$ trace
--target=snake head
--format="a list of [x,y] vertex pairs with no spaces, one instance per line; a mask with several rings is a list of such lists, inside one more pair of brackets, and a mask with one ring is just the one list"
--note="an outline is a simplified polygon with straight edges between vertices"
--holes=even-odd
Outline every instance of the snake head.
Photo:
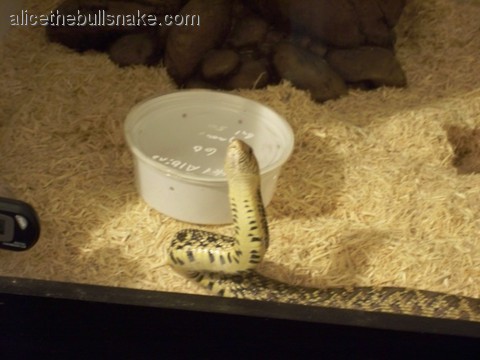
[[258,163],[253,150],[250,146],[241,140],[237,139],[233,139],[228,146],[225,161],[225,172],[229,175],[243,174],[248,175],[257,175],[259,171]]

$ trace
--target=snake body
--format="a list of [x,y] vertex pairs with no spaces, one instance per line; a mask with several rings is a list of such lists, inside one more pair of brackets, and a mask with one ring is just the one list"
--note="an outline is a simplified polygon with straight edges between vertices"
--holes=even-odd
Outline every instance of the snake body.
[[480,299],[435,292],[397,287],[338,287],[321,289],[293,286],[261,275],[255,269],[262,260],[269,245],[268,225],[260,191],[260,179],[258,163],[252,149],[241,140],[235,139],[228,146],[225,164],[225,171],[228,179],[230,204],[235,231],[234,237],[230,237],[206,231],[194,229],[182,230],[176,234],[168,249],[170,265],[178,272],[187,278],[195,281],[213,293],[222,296],[256,300],[271,301],[368,311],[373,311],[480,322]]

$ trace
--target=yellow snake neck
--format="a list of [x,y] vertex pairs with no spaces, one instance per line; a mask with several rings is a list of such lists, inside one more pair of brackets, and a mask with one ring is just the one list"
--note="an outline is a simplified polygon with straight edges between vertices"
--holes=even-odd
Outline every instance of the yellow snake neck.
[[246,144],[237,142],[231,144],[227,153],[228,168],[227,175],[231,213],[235,230],[235,234],[233,238],[201,230],[189,229],[177,233],[169,249],[169,256],[170,264],[178,271],[183,273],[208,271],[227,273],[231,274],[253,269],[262,261],[269,243],[267,220],[261,194],[258,165],[251,149]]
[[237,265],[238,271],[250,270],[255,267],[262,261],[269,244],[269,238],[268,225],[266,221],[266,215],[261,195],[260,184],[258,173],[250,175],[243,175],[234,181],[229,181],[229,193],[231,208],[232,219],[235,226],[235,245],[242,253],[241,262]]

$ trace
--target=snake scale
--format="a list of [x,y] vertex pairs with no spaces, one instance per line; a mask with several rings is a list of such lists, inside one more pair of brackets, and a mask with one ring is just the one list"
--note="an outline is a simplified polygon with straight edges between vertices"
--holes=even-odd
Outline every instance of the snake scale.
[[225,172],[228,180],[230,204],[235,233],[233,237],[226,236],[202,230],[192,229],[182,230],[176,234],[168,249],[169,264],[178,272],[187,278],[197,282],[214,294],[227,297],[311,305],[367,311],[373,311],[480,322],[480,299],[428,291],[394,287],[338,287],[321,289],[293,286],[261,275],[255,269],[262,260],[269,245],[269,231],[260,188],[260,179],[258,163],[252,149],[243,141],[236,139],[228,145],[225,163]]

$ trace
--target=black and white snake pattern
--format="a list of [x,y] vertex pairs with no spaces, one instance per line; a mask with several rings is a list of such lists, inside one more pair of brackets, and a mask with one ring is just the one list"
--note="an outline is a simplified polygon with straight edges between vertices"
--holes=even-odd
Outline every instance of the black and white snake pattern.
[[268,225],[260,190],[260,179],[258,163],[252,149],[242,141],[236,139],[229,144],[225,162],[225,172],[228,178],[230,203],[235,232],[233,238],[211,232],[193,229],[182,230],[176,234],[168,249],[169,263],[178,272],[184,276],[197,282],[214,294],[229,297],[310,305],[367,311],[373,311],[440,318],[459,319],[480,322],[480,299],[428,291],[394,287],[339,287],[320,289],[294,286],[262,276],[255,269],[262,260],[267,250],[269,243]]

